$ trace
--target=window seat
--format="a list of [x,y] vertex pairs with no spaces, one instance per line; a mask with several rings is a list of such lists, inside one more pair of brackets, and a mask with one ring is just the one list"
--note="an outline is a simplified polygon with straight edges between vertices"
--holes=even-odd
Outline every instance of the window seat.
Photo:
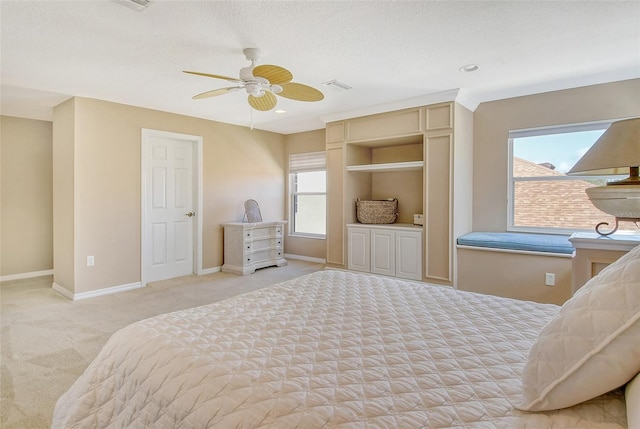
[[501,249],[509,251],[534,252],[538,253],[552,254],[571,255],[574,249],[567,235],[524,233],[502,232],[472,232],[459,237],[457,241],[458,246],[493,249]]

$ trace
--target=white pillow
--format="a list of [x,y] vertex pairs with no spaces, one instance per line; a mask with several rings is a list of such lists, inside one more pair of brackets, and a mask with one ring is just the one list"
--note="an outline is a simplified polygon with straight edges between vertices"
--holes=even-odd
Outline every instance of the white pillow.
[[551,410],[572,406],[624,385],[640,371],[640,247],[639,245],[586,283],[573,297],[564,304],[557,315],[543,328],[536,342],[531,348],[528,360],[523,371],[523,400],[520,409],[531,411]]
[[640,428],[640,374],[637,374],[627,385],[625,391],[625,395],[627,415],[627,420],[628,428]]

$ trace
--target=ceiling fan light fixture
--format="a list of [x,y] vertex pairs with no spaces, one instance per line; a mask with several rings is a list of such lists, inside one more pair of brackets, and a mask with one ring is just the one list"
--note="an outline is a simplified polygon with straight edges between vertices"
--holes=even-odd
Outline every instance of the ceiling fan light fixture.
[[239,76],[240,80],[245,81],[255,80],[255,78],[253,74],[253,67],[245,67],[240,69]]
[[264,92],[260,83],[254,82],[250,82],[245,85],[246,92],[251,95],[258,97],[264,94]]

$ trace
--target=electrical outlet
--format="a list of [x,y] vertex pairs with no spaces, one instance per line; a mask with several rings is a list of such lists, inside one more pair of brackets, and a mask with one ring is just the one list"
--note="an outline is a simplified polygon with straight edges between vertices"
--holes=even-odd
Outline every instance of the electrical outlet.
[[546,273],[545,276],[545,285],[548,286],[554,286],[555,284],[555,274],[551,273]]
[[90,267],[95,265],[95,261],[94,256],[87,256],[87,266]]

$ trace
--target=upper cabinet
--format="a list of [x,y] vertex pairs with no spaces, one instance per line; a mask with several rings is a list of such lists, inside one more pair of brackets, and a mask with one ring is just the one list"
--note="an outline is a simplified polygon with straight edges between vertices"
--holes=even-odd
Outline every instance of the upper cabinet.
[[326,141],[327,145],[336,144],[342,144],[345,139],[345,123],[341,121],[339,122],[331,123],[326,125]]
[[423,117],[421,108],[398,111],[346,120],[345,141],[350,143],[363,142],[369,145],[385,146],[393,143],[399,139],[401,143],[403,137],[408,136],[415,135],[422,132],[423,126]]
[[437,105],[424,108],[425,116],[425,131],[431,131],[453,129],[454,109],[454,103],[446,103],[448,104]]

